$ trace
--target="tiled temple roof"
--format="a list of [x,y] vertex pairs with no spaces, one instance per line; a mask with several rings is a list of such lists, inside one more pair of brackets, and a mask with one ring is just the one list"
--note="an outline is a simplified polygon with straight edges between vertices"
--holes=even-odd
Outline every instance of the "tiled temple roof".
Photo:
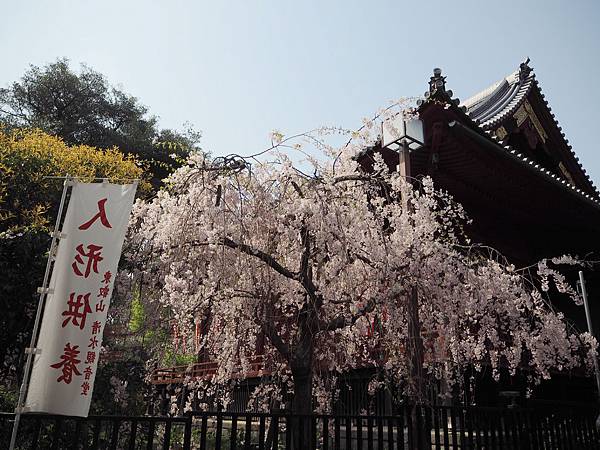
[[[600,193],[580,163],[554,115],[529,64],[529,57],[520,66],[518,70],[477,94],[462,102],[457,98],[453,98],[453,92],[446,89],[446,77],[442,76],[441,69],[434,69],[434,74],[429,81],[430,89],[425,94],[425,99],[418,102],[420,107],[431,101],[445,103],[459,115],[476,131],[504,149],[508,155],[515,157],[530,165],[532,169],[550,177],[555,182],[561,184],[585,198],[600,206]],[[545,105],[568,150],[586,179],[592,192],[587,192],[582,189],[531,160],[524,155],[496,137],[494,130],[500,126],[504,120],[512,117],[517,110],[528,97],[534,87],[538,90]]]
[[485,130],[493,129],[505,119],[513,114],[521,105],[526,98],[535,82],[535,76],[528,64],[528,60],[521,64],[519,69],[486,89],[461,103],[466,109],[466,113]]

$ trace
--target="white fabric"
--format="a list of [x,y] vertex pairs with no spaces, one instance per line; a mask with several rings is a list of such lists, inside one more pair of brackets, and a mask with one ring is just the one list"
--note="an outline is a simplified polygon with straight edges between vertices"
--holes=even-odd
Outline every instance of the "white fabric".
[[[62,231],[65,235],[60,240],[49,286],[51,291],[47,298],[37,346],[42,351],[35,358],[24,411],[39,412],[86,417],[88,414],[113,284],[135,193],[136,184],[118,185],[106,183],[85,184],[76,182],[73,187]],[[72,349],[71,363],[66,356],[68,348]],[[106,218],[100,214],[103,206]]]

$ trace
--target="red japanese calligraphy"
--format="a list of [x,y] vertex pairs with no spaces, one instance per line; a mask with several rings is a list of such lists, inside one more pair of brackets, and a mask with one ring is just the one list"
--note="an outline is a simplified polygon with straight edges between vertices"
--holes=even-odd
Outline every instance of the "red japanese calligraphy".
[[108,198],[105,198],[98,201],[98,213],[88,221],[78,227],[81,230],[87,230],[95,221],[99,219],[104,227],[108,228],[112,228],[112,227],[107,218],[105,208],[105,204]]
[[89,342],[88,348],[95,349],[97,348],[99,344],[96,336],[92,336],[90,339],[90,344]]
[[98,296],[104,298],[105,298],[108,296],[109,292],[109,288],[107,287],[100,287]]
[[106,307],[107,306],[103,303],[103,299],[101,299],[100,302],[97,303],[95,308],[96,310],[96,312],[104,312]]
[[67,343],[64,348],[64,352],[61,356],[60,361],[52,365],[49,367],[57,369],[62,368],[62,375],[57,378],[57,382],[63,381],[67,384],[71,384],[73,373],[77,375],[82,375],[79,371],[77,366],[81,361],[77,358],[80,352],[77,345],[71,347],[71,343]]
[[104,273],[104,277],[102,282],[106,284],[109,284],[111,280],[112,276],[112,273],[109,271],[108,271]]
[[[96,273],[98,273],[98,262],[103,261],[100,250],[104,247],[93,244],[87,245],[88,252],[86,253],[82,244],[80,244],[76,247],[77,253],[75,256],[75,260],[72,264],[72,267],[76,275],[87,278],[92,270]],[[79,266],[85,264],[85,271],[83,273]],[[83,257],[87,258],[87,262],[85,263]]]
[[88,381],[84,381],[81,386],[82,390],[81,394],[79,395],[87,396],[89,391],[90,391],[90,385]]
[[96,354],[97,353],[88,351],[86,356],[86,360],[85,363],[88,364],[92,364],[95,362],[96,356]]
[[102,326],[101,322],[97,321],[94,321],[91,328],[92,334],[93,335],[95,335],[100,333],[101,327]]
[[[62,326],[63,328],[71,321],[73,325],[79,326],[82,331],[85,326],[85,323],[87,315],[92,312],[89,302],[90,293],[83,295],[80,294],[76,296],[75,293],[71,293],[69,300],[67,303],[69,309],[61,314],[66,317],[63,321]],[[83,306],[83,311],[79,311]]]
[[86,367],[84,370],[84,378],[85,380],[89,380],[91,377],[91,376],[93,373],[91,366],[86,366]]

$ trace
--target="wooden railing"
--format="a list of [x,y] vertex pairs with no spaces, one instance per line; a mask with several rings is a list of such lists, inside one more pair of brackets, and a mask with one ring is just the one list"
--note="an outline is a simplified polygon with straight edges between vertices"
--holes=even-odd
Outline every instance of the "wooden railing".
[[[167,384],[175,384],[182,383],[187,376],[193,379],[208,379],[217,372],[218,364],[213,361],[208,362],[196,363],[189,365],[174,366],[155,369],[151,376],[151,383],[156,385]],[[435,359],[443,358],[443,337],[434,332],[424,332],[423,337],[428,350],[425,354],[425,360],[428,361]],[[244,374],[239,370],[233,377],[255,378],[264,375],[270,375],[270,369],[264,367],[263,355],[255,355],[251,360],[251,370]],[[371,357],[377,360],[386,360],[387,356],[382,353],[381,347],[375,345],[369,351]],[[370,367],[371,363],[364,361],[362,365],[359,358],[359,367],[364,368]],[[401,345],[399,351],[403,351]]]
[[[151,376],[151,383],[156,385],[167,384],[178,384],[183,382],[187,376],[192,379],[207,379],[213,376],[217,371],[218,367],[218,363],[213,361],[197,363],[189,365],[175,366],[164,368],[159,368],[154,370]],[[270,371],[264,367],[264,360],[263,355],[258,355],[250,358],[250,371],[243,373],[241,367],[238,367],[233,377],[253,378],[265,375],[269,375]]]

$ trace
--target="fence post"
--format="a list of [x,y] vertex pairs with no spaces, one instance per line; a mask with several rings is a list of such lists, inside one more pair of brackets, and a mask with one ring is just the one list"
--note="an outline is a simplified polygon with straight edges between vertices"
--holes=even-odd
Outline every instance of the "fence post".
[[112,422],[112,429],[111,442],[110,446],[111,450],[116,450],[117,448],[118,441],[118,437],[120,425],[120,420],[116,419],[114,419],[110,422]]
[[322,421],[323,425],[323,431],[322,435],[323,441],[323,450],[329,450],[329,430],[328,417],[324,416]]
[[191,450],[191,444],[192,424],[193,416],[190,414],[186,416],[185,428],[184,433],[183,450]]
[[129,449],[130,450],[135,450],[136,437],[137,429],[137,421],[138,420],[134,419],[131,422],[130,428]]
[[[246,414],[245,419],[244,443],[244,450],[250,450],[251,446],[251,440],[252,422],[252,418],[250,414]],[[285,448],[289,448],[289,445],[288,447]]]

